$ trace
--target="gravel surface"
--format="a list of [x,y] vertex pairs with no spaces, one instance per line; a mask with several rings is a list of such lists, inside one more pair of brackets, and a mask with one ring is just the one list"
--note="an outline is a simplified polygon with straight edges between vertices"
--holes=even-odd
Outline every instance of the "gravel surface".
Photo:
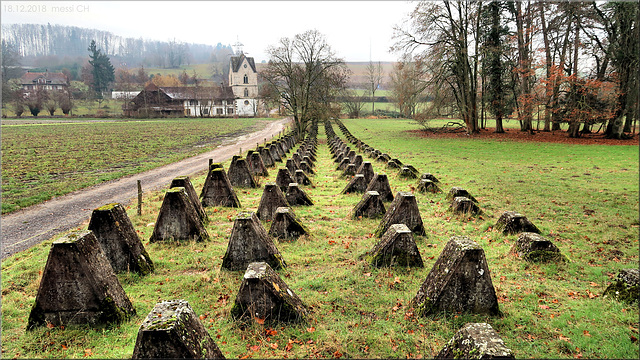
[[137,180],[141,180],[143,191],[157,190],[168,186],[173,178],[184,175],[193,175],[200,172],[205,172],[208,167],[208,158],[216,162],[223,162],[238,153],[238,148],[251,149],[265,138],[269,139],[283,130],[289,118],[269,123],[265,129],[246,135],[241,136],[221,145],[212,151],[142,173],[111,181],[84,189],[2,216],[1,227],[1,255],[2,259],[31,247],[43,241],[50,239],[60,233],[76,227],[89,220],[94,209],[109,203],[117,203],[129,204],[133,199],[137,199]]

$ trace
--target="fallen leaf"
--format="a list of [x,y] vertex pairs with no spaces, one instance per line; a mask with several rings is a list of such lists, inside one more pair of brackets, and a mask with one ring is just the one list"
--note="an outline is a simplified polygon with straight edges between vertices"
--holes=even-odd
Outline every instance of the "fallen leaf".
[[336,351],[333,353],[333,357],[335,358],[339,358],[343,356],[343,354],[338,351]]
[[584,330],[583,333],[584,336],[588,336],[590,337],[591,335],[588,330]]
[[268,336],[272,336],[277,335],[277,331],[272,329],[269,329],[265,330],[265,332]]
[[310,327],[305,330],[310,333],[311,333],[315,331],[316,330],[315,327]]
[[251,346],[250,349],[253,351],[258,351],[260,349],[260,345],[253,345],[255,346]]
[[546,305],[540,305],[538,306],[542,309],[546,309],[544,310],[549,309],[550,309],[550,307]]
[[265,321],[265,319],[261,318],[257,318],[256,316],[255,320],[258,324],[263,325]]
[[272,343],[269,345],[273,350],[274,348],[274,350],[278,348],[278,344],[276,343]]
[[91,356],[92,354],[92,349],[84,349],[84,354],[85,358],[87,356]]

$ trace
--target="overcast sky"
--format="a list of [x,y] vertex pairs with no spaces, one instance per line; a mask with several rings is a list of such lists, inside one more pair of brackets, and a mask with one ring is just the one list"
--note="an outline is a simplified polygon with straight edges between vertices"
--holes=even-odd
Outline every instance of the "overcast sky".
[[398,56],[389,52],[392,42],[393,26],[403,22],[414,6],[408,1],[268,1],[1,1],[1,23],[6,24],[19,23],[54,24],[75,26],[109,31],[120,36],[166,41],[173,39],[192,43],[233,45],[238,41],[244,45],[242,50],[257,61],[268,60],[265,51],[268,46],[277,44],[282,37],[292,37],[307,30],[316,29],[326,36],[328,42],[337,56],[349,61],[369,61],[370,57],[375,61],[396,61]]

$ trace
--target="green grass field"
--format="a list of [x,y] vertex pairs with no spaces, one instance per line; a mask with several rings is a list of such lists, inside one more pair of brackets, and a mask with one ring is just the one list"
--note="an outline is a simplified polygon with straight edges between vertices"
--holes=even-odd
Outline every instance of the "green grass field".
[[63,121],[43,120],[34,123],[32,119],[2,121],[2,214],[13,211],[75,190],[170,163],[213,149],[224,140],[256,129],[269,120],[251,119],[183,119],[117,120],[76,119]]
[[[444,194],[415,194],[428,236],[415,238],[426,268],[373,268],[359,258],[378,242],[372,235],[380,220],[352,220],[349,215],[361,195],[339,195],[348,180],[340,178],[326,145],[323,126],[320,131],[314,186],[305,189],[316,205],[293,208],[296,215],[313,233],[294,242],[275,242],[289,267],[278,272],[283,279],[311,309],[311,316],[304,323],[267,327],[256,324],[244,326],[231,320],[229,313],[244,272],[221,271],[220,267],[236,214],[257,209],[263,189],[236,189],[243,209],[208,208],[210,241],[203,243],[160,244],[148,242],[165,191],[145,193],[143,215],[135,215],[135,204],[130,204],[129,215],[157,268],[154,274],[144,277],[128,274],[117,275],[138,314],[121,325],[93,328],[82,326],[43,328],[25,332],[51,240],[2,261],[2,356],[21,358],[130,358],[139,326],[158,300],[186,299],[227,358],[432,358],[466,322],[489,322],[517,358],[638,358],[638,306],[602,298],[602,293],[621,268],[638,267],[638,146],[573,145],[483,141],[468,139],[424,139],[406,131],[420,128],[410,120],[343,120],[350,131],[366,143],[439,178]],[[446,313],[426,318],[416,317],[409,305],[450,236],[465,235],[483,246],[503,316],[499,317]],[[517,236],[505,236],[492,229],[498,217],[505,209],[523,212],[571,261],[565,264],[531,264],[507,255]],[[445,194],[453,186],[462,186],[478,199],[484,214],[480,217],[459,216],[448,212]],[[418,181],[404,180],[374,161],[374,171],[387,172],[393,191],[414,191]],[[205,177],[192,178],[196,191],[201,191]],[[273,181],[277,171],[270,168],[270,175],[260,182]],[[334,124],[335,133],[345,138]]]

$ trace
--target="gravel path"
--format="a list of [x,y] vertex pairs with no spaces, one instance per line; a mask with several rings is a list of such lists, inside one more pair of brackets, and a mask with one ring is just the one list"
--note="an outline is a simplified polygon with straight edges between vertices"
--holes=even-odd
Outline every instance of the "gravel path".
[[251,149],[265,138],[269,139],[283,130],[289,119],[270,122],[265,129],[246,135],[241,136],[221,145],[212,151],[142,173],[111,181],[84,189],[2,216],[1,229],[1,255],[2,259],[29,248],[62,232],[78,226],[90,219],[93,209],[109,203],[117,202],[127,204],[133,199],[137,197],[137,180],[141,180],[143,191],[157,190],[168,186],[173,178],[184,175],[192,175],[196,173],[205,171],[208,167],[208,159],[218,162],[224,161],[238,153],[238,148]]

